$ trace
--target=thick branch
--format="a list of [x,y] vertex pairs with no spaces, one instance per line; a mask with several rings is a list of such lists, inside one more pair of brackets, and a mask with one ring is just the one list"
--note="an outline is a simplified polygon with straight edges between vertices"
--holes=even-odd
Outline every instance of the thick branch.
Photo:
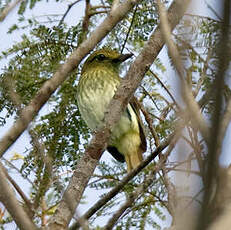
[[0,164],[0,200],[4,205],[13,218],[17,225],[20,229],[31,230],[36,230],[37,228],[28,216],[26,212],[24,210],[22,206],[20,206],[20,205],[15,197],[15,193],[14,192],[7,182],[6,179],[5,172],[4,174],[4,169],[1,163]]
[[127,13],[131,10],[133,6],[139,2],[139,0],[128,0],[118,6],[116,10],[111,12],[106,18],[96,29],[89,37],[89,38],[82,43],[72,54],[63,65],[61,65],[57,72],[53,76],[50,80],[46,81],[37,94],[31,101],[27,107],[23,109],[20,117],[6,134],[0,141],[0,156],[2,156],[7,149],[12,145],[23,132],[27,127],[32,120],[38,113],[41,108],[47,101],[54,91],[65,81],[68,76],[78,65],[85,56],[112,30],[117,23],[125,17]]
[[[119,120],[123,109],[127,106],[128,102],[134,93],[134,92],[139,85],[146,72],[150,67],[154,60],[157,56],[164,44],[159,26],[158,28],[154,31],[146,45],[144,47],[142,51],[130,67],[128,72],[126,76],[123,80],[108,108],[105,114],[105,122],[103,126],[93,137],[91,142],[89,146],[86,150],[84,157],[80,161],[78,166],[84,167],[89,154],[94,158],[99,159],[102,152],[105,148],[110,135],[110,131],[115,123]],[[173,29],[182,17],[185,10],[190,0],[185,0],[180,3],[174,2],[171,6],[168,13],[169,20],[171,23],[171,29]],[[77,174],[75,173],[65,194],[71,194],[75,193],[74,184],[77,180],[79,183],[83,183],[82,187],[84,192],[85,187],[91,176],[92,171],[88,171],[88,177],[86,177],[86,170],[82,178],[80,173]],[[67,210],[62,209],[63,205],[68,207],[64,200],[62,200],[59,207],[60,214],[63,212],[67,212]],[[76,205],[78,205],[81,197],[82,193],[80,194],[76,194]],[[92,160],[92,168],[96,167],[97,161]],[[77,185],[79,189],[80,184]],[[74,203],[74,200],[71,201]]]
[[[162,151],[171,143],[169,142],[174,142],[173,137],[174,136],[170,136],[167,140],[159,145],[154,152],[149,155],[137,168],[133,170],[129,173],[118,183],[116,187],[115,187],[109,192],[92,207],[81,217],[80,218],[84,220],[84,219],[88,219],[93,215],[101,208],[110,200],[115,196],[116,196],[121,189],[133,178],[143,169]],[[78,228],[79,226],[79,220],[77,223],[73,224],[70,230],[74,230]]]

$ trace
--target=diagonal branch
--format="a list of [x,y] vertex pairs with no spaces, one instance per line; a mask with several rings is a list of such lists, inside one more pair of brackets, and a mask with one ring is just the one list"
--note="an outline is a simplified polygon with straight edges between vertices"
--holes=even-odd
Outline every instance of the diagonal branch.
[[[65,229],[69,223],[79,203],[86,186],[94,170],[103,151],[106,147],[110,136],[110,131],[115,123],[119,120],[122,112],[126,107],[130,99],[146,73],[164,45],[164,41],[159,27],[157,27],[146,44],[143,49],[134,62],[130,67],[126,76],[122,81],[105,114],[104,124],[101,129],[96,132],[92,139],[90,144],[86,150],[84,156],[80,159],[66,191],[56,211],[56,213],[53,217],[49,225],[50,229]],[[168,17],[171,24],[171,30],[175,27],[183,15],[190,0],[183,0],[179,5],[179,2],[174,2],[169,9]],[[116,8],[117,10],[120,5]]]
[[[195,125],[201,132],[201,133],[206,141],[208,142],[209,138],[209,130],[204,118],[203,117],[200,111],[199,105],[198,104],[195,100],[191,90],[190,89],[185,80],[184,75],[184,71],[180,56],[176,46],[172,40],[171,37],[171,30],[170,21],[167,17],[164,7],[160,0],[157,1],[158,4],[160,17],[162,34],[167,45],[168,49],[180,78],[181,82],[182,95],[187,105],[187,108],[190,112],[190,116]],[[178,0],[179,4],[183,1]]]
[[25,203],[26,207],[27,205],[28,211],[32,214],[33,214],[33,210],[32,210],[33,208],[32,203],[30,201],[19,186],[12,177],[8,174],[7,170],[3,167],[3,165],[1,166],[3,171],[5,175],[5,176],[12,185],[14,188],[18,193],[21,197]]
[[63,15],[60,21],[59,22],[58,26],[62,26],[61,25],[63,22],[65,18],[73,6],[81,1],[82,0],[77,0],[73,2],[74,3],[69,4],[67,9],[65,13]]
[[135,189],[135,191],[128,195],[126,202],[122,205],[116,213],[111,217],[107,223],[103,228],[103,230],[109,230],[113,229],[114,226],[118,220],[127,209],[132,206],[137,199],[142,195],[153,182],[153,180],[155,173],[159,170],[157,169],[161,167],[159,165],[163,165],[163,160],[162,162],[158,162],[160,163],[155,168],[155,170],[152,170],[152,171],[148,177]]
[[23,0],[15,0],[14,2],[10,3],[8,3],[8,4],[1,13],[0,16],[0,22],[3,21],[4,21],[4,20],[7,16],[17,5],[18,4]]
[[[173,140],[173,136],[170,136],[169,138],[158,146],[155,151],[148,156],[137,168],[133,170],[129,173],[118,183],[116,187],[115,187],[109,192],[93,206],[82,216],[79,218],[83,220],[85,219],[88,219],[93,215],[101,208],[110,200],[117,195],[120,190],[133,178],[143,169],[162,151],[171,143],[169,142],[174,142]],[[80,220],[79,219],[76,223],[71,226],[70,230],[74,230],[78,228]]]
[[7,182],[6,179],[5,173],[4,172],[4,168],[0,162],[0,200],[4,205],[7,209],[15,221],[17,225],[20,229],[36,230],[37,228],[31,220],[27,214],[24,210],[22,206],[20,205],[15,197],[15,193],[14,192]]
[[0,141],[0,156],[2,156],[7,149],[15,142],[20,135],[24,132],[28,125],[38,113],[42,106],[46,103],[49,98],[54,92],[67,78],[70,73],[78,66],[81,61],[95,46],[97,44],[114,28],[117,23],[123,19],[126,15],[140,0],[129,0],[120,4],[115,10],[110,12],[108,16],[105,19],[96,29],[89,37],[89,38],[82,43],[72,54],[63,65],[61,65],[52,78],[45,82],[34,98],[31,101],[28,106],[23,109],[20,117],[6,134]]
[[120,52],[123,53],[123,51],[127,42],[129,36],[131,31],[131,29],[133,25],[137,10],[137,4],[134,10],[132,18],[128,31],[126,35],[126,37],[123,44]]

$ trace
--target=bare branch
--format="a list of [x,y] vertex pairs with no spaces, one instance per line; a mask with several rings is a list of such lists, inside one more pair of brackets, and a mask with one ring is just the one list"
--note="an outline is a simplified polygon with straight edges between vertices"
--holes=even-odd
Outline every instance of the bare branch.
[[210,138],[208,148],[208,157],[206,167],[207,170],[204,170],[205,184],[205,190],[202,205],[201,211],[199,215],[199,221],[197,227],[198,230],[204,229],[208,226],[210,219],[211,215],[211,211],[209,207],[211,196],[213,189],[214,183],[219,182],[215,180],[218,178],[218,166],[220,151],[221,142],[220,138],[223,134],[221,128],[223,116],[222,111],[222,92],[224,88],[225,84],[225,75],[229,65],[230,57],[230,49],[229,45],[230,35],[230,31],[229,24],[231,15],[230,14],[230,9],[231,5],[229,0],[225,0],[223,6],[223,11],[224,18],[223,20],[221,33],[218,45],[217,44],[218,58],[219,58],[217,74],[213,83],[214,87],[213,96],[214,94],[215,102],[214,110],[212,116],[212,123],[210,133]]
[[[169,22],[170,24],[170,20],[168,20],[164,7],[160,0],[158,0],[159,11],[160,15],[160,19],[162,34],[165,40],[168,47],[168,49],[178,73],[181,80],[182,90],[183,97],[187,105],[187,108],[190,112],[190,116],[192,120],[193,120],[195,125],[201,132],[204,138],[208,141],[209,137],[209,131],[206,123],[200,111],[199,107],[194,98],[192,92],[188,86],[185,80],[184,75],[184,71],[183,66],[180,60],[181,60],[179,53],[174,43],[171,38],[171,32]],[[183,4],[181,0],[177,0],[178,4]]]
[[18,193],[21,197],[27,206],[28,210],[32,215],[33,211],[32,208],[33,208],[31,203],[29,199],[26,196],[22,190],[15,181],[8,173],[7,171],[3,166],[3,165],[1,166],[4,173],[6,177],[13,186]]
[[[84,155],[77,166],[77,173],[74,173],[67,190],[65,193],[64,198],[61,202],[57,212],[59,212],[58,216],[57,225],[53,222],[53,226],[59,226],[59,230],[61,225],[64,221],[64,215],[71,217],[74,210],[68,206],[66,201],[66,197],[71,197],[72,204],[77,206],[79,202],[86,185],[90,178],[98,161],[93,159],[99,159],[102,153],[106,146],[107,141],[109,140],[110,132],[113,126],[119,119],[123,109],[127,106],[128,102],[134,93],[134,92],[139,85],[146,72],[150,67],[156,57],[160,51],[164,44],[159,26],[157,28],[150,37],[149,41],[147,43],[139,55],[131,66],[126,76],[122,81],[121,84],[113,98],[105,114],[105,122],[101,129],[97,131],[95,135],[94,135],[90,144],[86,150]],[[169,9],[169,18],[171,22],[171,28],[174,28],[181,18],[190,0],[185,0],[183,4],[177,4],[174,2]],[[85,169],[83,171],[79,170],[78,167]],[[54,218],[53,220],[55,223],[56,221]],[[76,195],[76,190],[78,192]],[[89,165],[92,164],[92,167]]]
[[59,22],[58,26],[62,26],[61,25],[63,22],[65,18],[73,6],[81,1],[82,0],[76,0],[76,1],[68,5],[68,7],[66,11],[63,15],[60,21]]
[[[137,4],[135,8],[136,9],[134,9],[132,18],[128,31],[126,35],[126,37],[123,44],[120,52],[123,53],[123,51],[127,42],[131,29],[133,25],[137,10]],[[114,0],[113,4],[115,2]]]
[[160,142],[157,134],[154,128],[153,127],[153,123],[152,119],[149,114],[144,107],[138,100],[137,102],[139,105],[140,109],[142,112],[148,125],[150,131],[155,141],[155,145],[158,146],[160,145]]
[[20,229],[32,230],[36,230],[37,228],[31,220],[27,214],[24,210],[22,206],[20,206],[20,205],[15,197],[15,193],[14,192],[7,182],[5,178],[4,168],[0,162],[0,200],[4,205],[7,209],[13,218],[17,225]]
[[[5,162],[10,168],[15,170],[16,172],[17,170],[17,173],[21,174],[20,170],[13,164],[8,160],[3,157],[2,158]],[[30,183],[33,187],[33,183],[29,178],[24,178]]]
[[224,113],[223,118],[220,125],[220,129],[218,137],[218,152],[222,151],[221,150],[222,143],[227,129],[229,124],[231,120],[231,99],[230,97],[227,103],[226,109]]
[[131,10],[134,5],[140,1],[138,0],[134,0],[132,1],[126,1],[118,6],[117,10],[110,13],[106,18],[96,29],[89,37],[89,38],[82,43],[72,54],[63,65],[61,65],[57,72],[53,76],[51,79],[47,80],[38,92],[36,96],[32,99],[28,106],[23,109],[21,114],[21,118],[16,121],[15,123],[2,139],[0,141],[0,155],[1,157],[4,153],[14,142],[22,133],[37,114],[41,108],[47,101],[52,94],[57,88],[61,84],[65,81],[68,76],[78,65],[81,61],[95,46],[98,43],[103,39],[118,22],[123,19],[129,10]]
[[4,20],[7,16],[17,5],[18,4],[23,0],[15,0],[14,2],[10,3],[5,7],[0,16],[0,22],[3,21],[4,21]]
[[119,5],[120,4],[120,0],[113,0],[112,7],[111,6],[111,11],[117,10],[116,9]]
[[222,21],[222,19],[211,5],[207,3],[209,2],[205,1],[205,3],[207,6],[211,11],[218,19],[218,20]]
[[[149,155],[137,168],[133,170],[129,173],[118,183],[116,187],[115,187],[109,192],[92,207],[80,218],[87,219],[88,219],[93,215],[101,208],[111,199],[116,195],[117,195],[120,190],[133,178],[144,168],[162,151],[172,142],[173,142],[178,138],[173,135],[173,136],[171,136],[164,142],[159,145],[154,152]],[[72,230],[76,229],[79,227],[79,223],[78,222],[74,224],[73,224],[71,228],[69,229]]]
[[106,14],[110,11],[106,10],[103,10],[99,11],[91,12],[89,15],[90,17],[98,14]]
[[160,167],[155,166],[155,170],[153,170],[150,174],[140,185],[133,193],[129,194],[126,201],[119,209],[109,220],[105,227],[103,227],[103,230],[109,230],[113,229],[114,226],[123,213],[125,212],[127,208],[131,207],[137,198],[147,189],[149,185],[153,183],[153,177],[158,169],[162,166],[163,162],[159,162]]
[[180,108],[175,99],[168,89],[156,74],[150,69],[151,70],[149,70],[151,74],[155,77],[160,84],[168,94],[174,103],[177,107],[179,109]]

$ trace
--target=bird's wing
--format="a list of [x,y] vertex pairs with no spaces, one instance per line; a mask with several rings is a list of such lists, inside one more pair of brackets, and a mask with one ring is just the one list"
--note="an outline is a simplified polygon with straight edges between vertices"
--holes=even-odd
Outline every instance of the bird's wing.
[[144,130],[144,126],[140,116],[139,109],[140,111],[140,107],[135,96],[133,96],[130,101],[130,104],[132,107],[137,116],[137,119],[138,121],[140,134],[141,142],[140,148],[145,152],[147,148],[147,144],[145,135]]
[[[136,98],[133,96],[129,104],[130,104],[135,113],[136,114],[139,126],[140,136],[141,142],[140,149],[143,151],[141,152],[145,152],[147,147],[146,138],[144,132],[143,123],[140,117],[139,110],[140,110],[139,105]],[[118,151],[116,147],[110,146],[108,146],[107,149],[110,154],[118,161],[123,162],[125,162],[125,157]]]
[[107,149],[110,154],[118,161],[123,163],[124,161],[125,163],[125,157],[118,151],[116,147],[110,146],[108,146]]

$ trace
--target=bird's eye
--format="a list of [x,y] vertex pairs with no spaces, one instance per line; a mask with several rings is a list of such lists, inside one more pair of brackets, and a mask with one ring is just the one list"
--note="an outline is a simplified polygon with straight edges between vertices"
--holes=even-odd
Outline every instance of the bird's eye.
[[97,60],[101,61],[105,60],[106,57],[104,56],[106,55],[100,54],[96,57],[97,59]]

